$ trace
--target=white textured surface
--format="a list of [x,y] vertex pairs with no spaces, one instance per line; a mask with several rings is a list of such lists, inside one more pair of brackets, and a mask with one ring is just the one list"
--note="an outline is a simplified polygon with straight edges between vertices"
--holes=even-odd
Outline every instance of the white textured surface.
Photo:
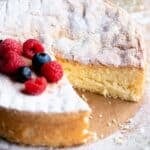
[[12,36],[23,40],[32,37],[39,38],[45,43],[47,47],[54,49],[56,53],[60,55],[60,54],[66,58],[75,60],[86,64],[89,63],[100,63],[105,65],[122,66],[129,66],[143,67],[143,52],[141,49],[138,32],[128,15],[125,12],[114,7],[111,7],[99,0],[32,0],[2,0],[0,3],[0,38],[4,38],[10,36]]
[[20,91],[24,89],[24,84],[16,83],[18,82],[13,82],[7,77],[0,74],[0,105],[1,107],[14,109],[22,111],[41,112],[61,113],[64,112],[75,112],[81,110],[81,111],[85,111],[89,110],[89,108],[87,104],[79,97],[68,82],[67,79],[64,78],[56,84],[49,84],[46,90],[41,94],[37,96],[32,96],[24,94]]

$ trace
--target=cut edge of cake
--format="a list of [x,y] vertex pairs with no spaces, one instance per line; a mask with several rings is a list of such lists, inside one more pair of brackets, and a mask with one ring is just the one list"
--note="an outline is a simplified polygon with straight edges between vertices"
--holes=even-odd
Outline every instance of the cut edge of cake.
[[142,98],[144,87],[145,75],[145,71],[143,68],[127,67],[110,67],[102,65],[97,65],[87,64],[89,65],[82,64],[78,62],[69,60],[63,58],[57,57],[57,59],[62,65],[66,74],[67,74],[70,81],[73,85],[75,88],[80,89],[84,91],[87,91],[103,95],[107,97],[119,98],[124,100],[133,101],[138,101]]

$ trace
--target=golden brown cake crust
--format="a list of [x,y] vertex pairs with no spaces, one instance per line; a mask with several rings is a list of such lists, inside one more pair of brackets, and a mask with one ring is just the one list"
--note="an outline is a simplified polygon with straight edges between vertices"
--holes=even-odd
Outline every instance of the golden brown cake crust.
[[36,113],[19,111],[15,110],[7,109],[0,107],[0,135],[10,141],[11,141],[22,144],[29,145],[38,145],[59,147],[64,146],[70,146],[79,144],[84,143],[86,142],[89,136],[88,132],[89,124],[88,122],[89,112],[66,113],[59,114],[43,113]]

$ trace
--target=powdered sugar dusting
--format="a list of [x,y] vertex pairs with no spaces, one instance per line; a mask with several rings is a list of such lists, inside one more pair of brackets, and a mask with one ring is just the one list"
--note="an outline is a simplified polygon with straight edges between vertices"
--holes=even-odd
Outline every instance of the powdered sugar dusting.
[[[87,1],[83,3],[84,11],[80,7],[76,7],[72,1],[70,1],[69,6],[74,9],[70,12],[72,17],[70,20],[72,26],[66,29],[71,32],[66,31],[68,34],[64,34],[63,36],[57,38],[53,44],[54,51],[58,56],[77,61],[86,64],[92,63],[93,64],[99,64],[115,66],[130,66],[143,67],[144,65],[143,46],[141,40],[140,33],[139,35],[139,30],[131,19],[125,12],[117,8],[114,8],[102,2],[99,6],[98,0],[97,3],[92,3],[92,1]],[[78,1],[76,3],[82,5]],[[80,29],[82,24],[82,31]],[[67,36],[71,33],[71,35]]]
[[21,111],[41,112],[45,112],[58,113],[67,112],[86,111],[90,110],[87,104],[79,97],[65,78],[65,76],[62,80],[55,84],[49,84],[46,90],[40,95],[36,96],[32,96],[25,94],[24,94],[20,91],[24,89],[24,84],[22,84],[15,82],[11,81],[9,78],[4,75],[0,74],[0,107],[18,110]]
[[19,38],[23,41],[28,38],[32,38],[33,37],[41,40],[46,46],[50,52],[50,49],[54,51],[56,55],[60,55],[68,59],[74,60],[86,64],[90,63],[117,66],[129,66],[142,67],[144,66],[143,49],[139,33],[139,31],[129,17],[124,11],[117,8],[118,7],[113,7],[105,3],[101,0],[75,0],[56,0],[58,1],[50,0],[46,0],[42,1],[38,0],[34,0],[30,1],[26,0],[14,0],[16,1],[9,0],[5,0],[1,2],[0,33],[0,38],[13,37]]

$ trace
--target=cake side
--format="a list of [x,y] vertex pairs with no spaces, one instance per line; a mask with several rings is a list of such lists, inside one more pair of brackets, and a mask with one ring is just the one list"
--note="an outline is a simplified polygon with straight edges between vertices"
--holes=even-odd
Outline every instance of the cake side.
[[62,65],[66,74],[67,74],[70,81],[73,85],[76,88],[96,93],[101,94],[105,96],[110,96],[114,98],[118,98],[118,97],[124,100],[133,101],[139,101],[141,98],[143,93],[144,87],[145,70],[141,68],[129,67],[131,66],[125,67],[109,67],[102,65],[89,65],[81,64],[77,62],[64,59],[57,57],[57,59]]
[[90,113],[85,111],[82,111],[70,113],[47,113],[39,112],[37,113],[33,112],[17,111],[19,110],[8,109],[0,107],[0,136],[7,139],[8,140],[16,143],[28,145],[34,145],[59,147],[66,146],[78,145],[79,144],[86,143],[91,136],[89,130],[89,117]]

